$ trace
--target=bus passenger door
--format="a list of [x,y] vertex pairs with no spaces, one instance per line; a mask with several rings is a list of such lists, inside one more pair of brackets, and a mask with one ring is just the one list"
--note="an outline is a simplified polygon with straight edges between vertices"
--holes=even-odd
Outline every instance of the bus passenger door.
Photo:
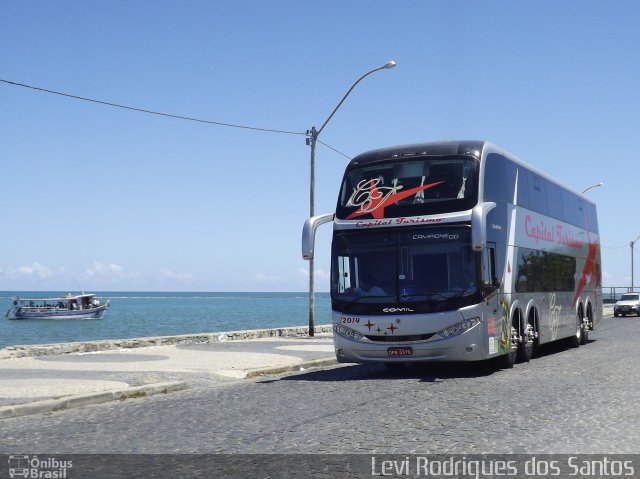
[[488,243],[483,253],[482,280],[483,295],[486,299],[499,289],[499,283],[496,272],[496,243]]
[[499,352],[500,346],[501,332],[505,327],[504,323],[505,319],[502,314],[502,309],[499,304],[499,294],[500,286],[496,272],[496,244],[488,242],[482,254],[482,280],[483,316],[482,320],[488,340],[485,351],[487,354],[492,355]]

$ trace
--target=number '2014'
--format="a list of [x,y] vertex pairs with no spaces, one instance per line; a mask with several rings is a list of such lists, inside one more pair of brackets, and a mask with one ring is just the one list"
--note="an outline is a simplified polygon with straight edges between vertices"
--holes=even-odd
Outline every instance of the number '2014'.
[[359,323],[360,319],[361,318],[353,317],[342,317],[342,323],[345,324]]

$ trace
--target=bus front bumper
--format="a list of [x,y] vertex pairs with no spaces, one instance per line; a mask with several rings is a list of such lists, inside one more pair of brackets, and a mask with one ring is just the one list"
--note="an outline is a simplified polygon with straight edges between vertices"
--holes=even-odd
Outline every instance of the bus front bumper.
[[426,341],[398,342],[385,342],[359,341],[346,338],[334,331],[334,342],[336,357],[339,363],[385,362],[390,363],[452,361],[475,361],[482,360],[487,358],[483,345],[481,322],[461,334],[447,338],[432,338]]

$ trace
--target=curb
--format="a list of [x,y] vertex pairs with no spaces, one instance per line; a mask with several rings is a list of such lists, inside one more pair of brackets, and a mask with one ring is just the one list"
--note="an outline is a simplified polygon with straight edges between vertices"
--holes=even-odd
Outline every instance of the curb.
[[331,358],[318,359],[300,363],[294,364],[259,368],[247,370],[245,377],[245,379],[250,379],[270,375],[274,375],[292,372],[299,372],[330,366],[339,365],[335,357]]
[[186,382],[178,381],[169,382],[149,384],[145,385],[88,394],[83,394],[43,400],[14,405],[0,406],[0,419],[30,415],[56,411],[88,405],[94,405],[116,400],[122,400],[130,398],[145,397],[161,393],[163,394],[186,389],[188,386]]

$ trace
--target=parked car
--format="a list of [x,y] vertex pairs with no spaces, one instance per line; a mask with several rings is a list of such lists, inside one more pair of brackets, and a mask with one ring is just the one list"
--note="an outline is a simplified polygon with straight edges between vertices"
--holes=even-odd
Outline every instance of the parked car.
[[620,315],[625,316],[628,314],[634,314],[640,317],[640,293],[633,292],[623,294],[618,301],[614,304],[614,316],[617,317]]

